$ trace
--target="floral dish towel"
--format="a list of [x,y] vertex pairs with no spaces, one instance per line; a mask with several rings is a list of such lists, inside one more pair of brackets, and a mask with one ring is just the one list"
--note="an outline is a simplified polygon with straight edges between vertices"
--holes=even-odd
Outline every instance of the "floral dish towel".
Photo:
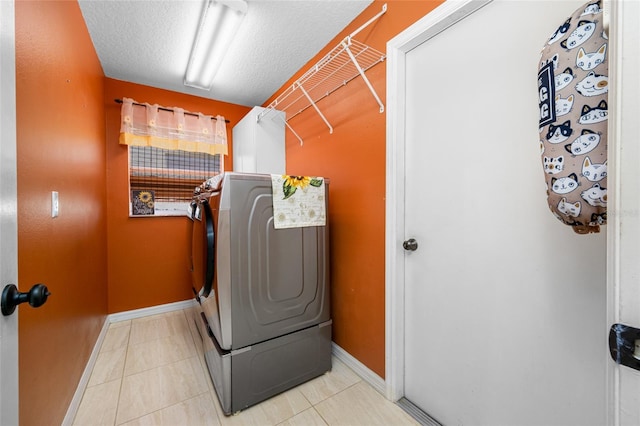
[[273,196],[274,225],[276,229],[316,226],[326,226],[326,220],[325,182],[323,177],[278,175],[271,175],[272,182]]

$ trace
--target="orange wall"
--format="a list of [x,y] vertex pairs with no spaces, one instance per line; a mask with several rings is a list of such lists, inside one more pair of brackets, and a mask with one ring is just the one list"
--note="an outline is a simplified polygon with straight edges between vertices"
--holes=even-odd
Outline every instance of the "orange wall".
[[[287,173],[299,175],[319,175],[331,178],[330,208],[329,217],[331,225],[331,267],[333,338],[336,343],[380,376],[385,375],[385,163],[386,137],[385,114],[379,113],[379,107],[362,79],[358,78],[320,102],[318,106],[335,129],[332,135],[319,116],[311,108],[289,122],[304,141],[303,147],[291,132],[287,131],[286,141]],[[435,8],[441,1],[376,1],[300,71],[305,71],[349,34],[381,10],[383,2],[388,4],[387,12],[355,38],[385,53],[387,41]],[[381,63],[369,70],[366,74],[380,97],[385,104],[386,80],[386,63]],[[277,94],[299,77],[299,72]]]
[[[19,307],[19,373],[20,423],[24,425],[61,424],[107,313],[106,214],[103,89],[103,73],[76,2],[57,1],[17,1],[15,5],[18,204],[18,273],[20,290],[27,291],[34,283],[45,282],[52,294],[44,306],[34,309],[25,304]],[[59,191],[61,215],[53,220],[50,214],[52,190]]]
[[188,111],[199,112],[209,115],[222,115],[231,122],[227,125],[230,154],[225,160],[225,169],[230,170],[232,166],[231,154],[232,128],[251,108],[215,101],[107,78],[105,82],[104,107],[106,114],[107,190],[107,205],[109,213],[107,221],[108,237],[108,312],[113,313],[185,300],[193,298],[189,268],[191,222],[187,217],[174,217],[130,218],[128,214],[128,160],[127,147],[118,143],[121,105],[115,103],[114,99],[131,98],[139,102],[156,103],[163,106],[179,106]]

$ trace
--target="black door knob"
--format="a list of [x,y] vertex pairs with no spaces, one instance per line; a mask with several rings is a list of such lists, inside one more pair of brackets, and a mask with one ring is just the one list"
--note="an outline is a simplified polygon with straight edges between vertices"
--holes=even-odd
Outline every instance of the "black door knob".
[[32,307],[36,308],[39,307],[45,303],[50,293],[44,284],[37,284],[32,287],[29,292],[25,293],[19,292],[17,288],[14,284],[9,284],[3,289],[0,302],[2,315],[6,316],[11,315],[15,310],[16,306],[27,301]]

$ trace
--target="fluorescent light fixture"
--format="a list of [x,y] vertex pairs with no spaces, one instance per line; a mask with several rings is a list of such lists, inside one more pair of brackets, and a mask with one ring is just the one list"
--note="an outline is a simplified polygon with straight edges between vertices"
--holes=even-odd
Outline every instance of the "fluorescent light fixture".
[[207,0],[200,22],[199,27],[189,60],[185,76],[184,85],[205,90],[210,90],[213,80],[236,33],[247,12],[247,3],[243,0]]

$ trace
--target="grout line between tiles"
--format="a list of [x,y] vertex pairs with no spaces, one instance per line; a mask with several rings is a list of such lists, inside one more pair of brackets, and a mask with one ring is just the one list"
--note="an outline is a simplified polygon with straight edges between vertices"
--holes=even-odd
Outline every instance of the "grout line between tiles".
[[325,425],[329,426],[329,424],[328,420],[324,418],[320,412],[314,407],[316,406],[312,406],[313,410],[315,411],[325,424]]
[[[211,398],[211,402],[213,405],[218,423],[218,425],[222,426],[224,424],[222,418],[220,417],[225,415],[218,409],[218,407],[217,400],[213,399],[218,397],[215,393],[215,388],[214,390],[208,389],[209,398]],[[207,374],[208,376],[208,371]]]
[[[195,353],[191,356],[160,365],[155,366],[151,368],[133,373],[125,376],[126,363],[129,356],[129,347],[149,343],[151,340],[133,344],[131,342],[131,328],[127,340],[127,344],[125,348],[125,365],[123,366],[121,382],[116,411],[116,416],[113,423],[117,426],[131,421],[188,401],[190,399],[198,397],[207,394],[211,398],[211,390],[207,387],[207,391],[186,398],[167,406],[158,408],[158,409],[135,418],[122,423],[116,423],[118,417],[120,406],[120,395],[121,395],[125,377],[133,376],[137,374],[141,374],[155,368],[159,368],[192,358],[196,358],[201,369],[204,368],[203,367],[199,360],[200,356],[197,350],[192,332],[189,326],[188,319],[185,311],[183,309],[181,313],[182,314],[173,312],[169,313],[172,316],[177,316],[181,315],[188,334],[187,341],[191,341],[195,349]],[[214,408],[218,422],[221,424],[220,415],[214,403]],[[165,314],[159,314],[158,317],[163,316],[169,316]],[[131,320],[131,325],[132,327],[135,320]],[[153,339],[154,340],[162,339],[161,338]]]
[[[162,318],[175,317],[180,317],[183,322],[182,326],[186,327],[186,331],[173,333],[172,331],[170,334],[139,342],[133,343],[129,340],[127,348],[127,358],[129,354],[128,348],[134,349],[138,347],[147,345],[153,342],[174,337],[183,337],[188,345],[190,341],[194,353],[190,355],[185,353],[183,358],[176,359],[160,364],[127,374],[126,369],[126,358],[125,360],[124,377],[126,377],[154,369],[155,368],[170,365],[176,362],[191,358],[194,356],[199,356],[197,347],[196,345],[189,326],[188,320],[183,309],[180,312],[176,311],[160,314],[156,314],[156,321]],[[131,332],[129,335],[129,339],[131,338]],[[132,324],[136,319],[132,320]],[[143,323],[147,321],[139,321]],[[186,332],[189,335],[185,335]]]
[[196,350],[197,353],[198,351],[198,346],[195,340],[191,327],[190,320],[185,310],[183,310],[183,314],[185,317],[186,322],[187,326],[187,329],[191,338],[191,342],[192,342]]
[[312,408],[319,416],[325,424],[325,425],[329,426],[330,425],[328,421],[315,407],[316,406],[312,406]]
[[329,422],[316,408],[316,406],[329,400],[339,395],[349,389],[359,384],[360,382],[361,381],[356,381],[356,382],[335,393],[332,395],[319,401],[315,404],[312,404],[312,407],[321,418],[323,421],[327,426],[331,426]]
[[124,358],[124,363],[122,369],[120,382],[120,386],[118,392],[115,416],[113,422],[114,425],[117,425],[117,421],[120,408],[120,403],[122,392],[123,384],[124,386],[125,370],[128,356],[131,334],[132,324],[130,321],[129,328],[129,332],[126,341],[125,351]]
[[[123,424],[128,423],[153,414],[169,408],[174,407],[187,401],[191,399],[197,398],[201,396],[211,394],[208,390],[205,392],[200,393],[179,401],[173,404],[162,407],[134,418],[130,419],[123,423],[115,424],[115,426],[119,426]],[[218,416],[217,409],[216,411],[216,416]]]

